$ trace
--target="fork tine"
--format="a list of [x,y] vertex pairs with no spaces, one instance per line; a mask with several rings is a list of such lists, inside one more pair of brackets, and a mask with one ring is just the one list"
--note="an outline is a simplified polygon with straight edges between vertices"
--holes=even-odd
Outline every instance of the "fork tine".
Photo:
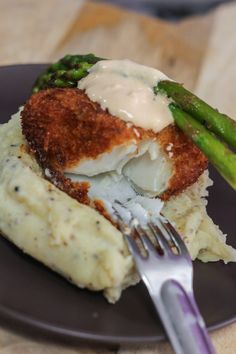
[[163,252],[164,253],[168,253],[172,252],[171,249],[171,248],[164,234],[160,227],[158,226],[156,220],[155,223],[151,222],[149,222],[149,226],[151,230]]
[[161,219],[160,218],[160,222],[163,227],[166,231],[170,237],[175,246],[181,254],[188,254],[188,251],[186,246],[183,240],[179,234],[175,229],[171,223],[166,219],[165,218],[165,222]]
[[[118,220],[118,224],[123,235],[127,243],[128,248],[131,254],[135,254],[136,255],[140,254],[140,251],[136,242],[132,236],[132,232],[133,228],[132,225],[134,219],[132,218],[130,221],[128,226],[126,226],[118,209],[113,205],[113,209]],[[121,205],[122,205],[120,202],[118,203]]]
[[124,237],[127,243],[128,247],[129,250],[132,255],[137,255],[135,256],[140,255],[141,257],[140,251],[136,242],[131,235],[124,234]]
[[157,251],[154,245],[144,230],[138,225],[134,227],[138,235],[141,240],[144,247],[144,248],[148,254],[153,253],[157,254]]

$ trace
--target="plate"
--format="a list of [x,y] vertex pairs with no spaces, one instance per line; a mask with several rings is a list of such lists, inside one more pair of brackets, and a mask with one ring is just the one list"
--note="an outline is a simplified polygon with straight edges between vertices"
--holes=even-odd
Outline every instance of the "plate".
[[143,12],[148,14],[150,16],[157,16],[162,19],[171,20],[179,20],[191,15],[204,14],[208,11],[213,9],[221,4],[232,1],[233,0],[141,0],[137,1],[123,0],[105,0],[113,5],[124,7],[133,11]]
[[[24,254],[1,236],[0,243],[0,323],[27,334],[41,335],[47,338],[72,342],[87,341],[115,344],[130,343],[148,343],[158,341],[166,337],[158,317],[155,313],[148,295],[142,284],[125,290],[121,299],[117,304],[113,305],[108,304],[101,294],[79,289],[71,284],[30,257]],[[194,262],[194,286],[196,299],[207,325],[211,329],[222,326],[236,319],[236,263],[225,265],[221,262],[204,264],[200,262]],[[32,85],[37,75],[44,69],[45,65],[21,65],[4,67],[0,67],[0,94],[1,98],[0,117],[0,123],[6,122],[10,116],[29,97]],[[228,235],[228,242],[236,248],[236,225],[235,221],[236,195],[217,173],[211,169],[211,177],[216,181],[210,192],[208,211],[213,218]]]

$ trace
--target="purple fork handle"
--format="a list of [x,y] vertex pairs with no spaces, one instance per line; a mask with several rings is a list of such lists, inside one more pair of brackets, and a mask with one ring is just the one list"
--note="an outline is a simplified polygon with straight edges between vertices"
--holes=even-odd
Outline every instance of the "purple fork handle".
[[167,334],[176,353],[177,354],[214,354],[216,353],[207,332],[204,321],[199,311],[192,292],[188,293],[184,290],[180,284],[173,280],[165,282],[162,286],[160,296],[154,303],[158,310]]

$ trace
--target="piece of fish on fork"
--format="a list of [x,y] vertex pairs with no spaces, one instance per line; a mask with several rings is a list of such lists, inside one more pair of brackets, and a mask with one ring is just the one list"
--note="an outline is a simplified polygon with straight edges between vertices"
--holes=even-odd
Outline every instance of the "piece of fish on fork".
[[148,290],[154,305],[160,317],[173,348],[177,354],[214,354],[215,351],[207,332],[204,321],[198,309],[193,292],[193,270],[191,258],[185,245],[182,239],[170,222],[162,216],[154,217],[150,217],[146,224],[140,223],[137,217],[125,206],[116,200],[113,206],[119,227],[127,243],[130,252],[134,258],[137,270],[139,273]]

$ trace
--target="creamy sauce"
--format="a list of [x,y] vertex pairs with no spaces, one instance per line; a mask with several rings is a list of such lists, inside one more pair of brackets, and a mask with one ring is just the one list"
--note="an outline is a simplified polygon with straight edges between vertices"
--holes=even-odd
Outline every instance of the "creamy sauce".
[[163,73],[153,68],[147,67],[133,62],[129,60],[105,60],[97,62],[90,70],[89,75],[80,81],[78,87],[86,91],[86,93],[91,100],[99,103],[104,110],[107,109],[112,114],[127,122],[130,122],[139,127],[152,130],[157,133],[173,122],[173,118],[168,106],[170,102],[168,98],[162,95],[155,95],[153,89],[160,80],[169,79]]

